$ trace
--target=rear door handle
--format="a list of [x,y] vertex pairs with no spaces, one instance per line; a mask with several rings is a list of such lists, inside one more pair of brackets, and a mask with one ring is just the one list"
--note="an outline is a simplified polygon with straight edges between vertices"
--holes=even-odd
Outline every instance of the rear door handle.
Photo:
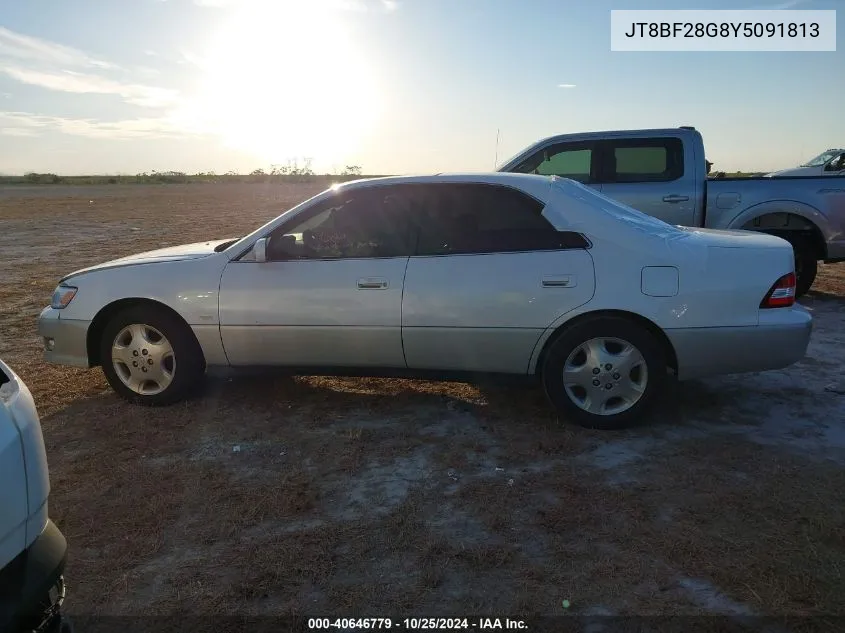
[[360,289],[387,289],[389,286],[388,280],[381,278],[362,278],[357,280],[357,287]]
[[669,203],[675,203],[684,202],[689,200],[689,196],[676,195],[667,195],[662,198],[663,201]]
[[543,278],[541,283],[543,287],[555,288],[556,287],[573,287],[576,285],[573,276],[549,276]]

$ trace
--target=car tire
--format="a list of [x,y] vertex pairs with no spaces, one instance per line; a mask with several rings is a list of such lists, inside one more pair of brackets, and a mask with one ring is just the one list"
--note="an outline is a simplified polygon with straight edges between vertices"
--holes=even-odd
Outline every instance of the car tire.
[[805,241],[799,239],[797,240],[791,240],[793,247],[795,262],[796,284],[796,298],[803,296],[811,289],[817,275],[818,269],[818,262],[814,252]]
[[163,309],[152,306],[134,306],[118,313],[106,325],[101,339],[100,356],[103,371],[112,389],[129,402],[150,406],[168,405],[185,399],[199,384],[204,374],[205,362],[201,348],[189,326],[177,316]]
[[591,318],[564,330],[551,342],[541,367],[541,378],[547,397],[562,417],[586,428],[611,430],[629,427],[641,421],[663,386],[667,371],[666,355],[661,343],[645,328],[623,317],[608,316]]

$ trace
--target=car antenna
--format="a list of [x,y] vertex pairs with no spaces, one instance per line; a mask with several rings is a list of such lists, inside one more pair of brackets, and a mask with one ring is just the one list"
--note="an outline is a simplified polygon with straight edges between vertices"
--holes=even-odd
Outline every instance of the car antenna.
[[494,171],[497,167],[498,161],[498,150],[500,133],[500,129],[498,127],[497,129],[496,142],[495,148],[494,167]]

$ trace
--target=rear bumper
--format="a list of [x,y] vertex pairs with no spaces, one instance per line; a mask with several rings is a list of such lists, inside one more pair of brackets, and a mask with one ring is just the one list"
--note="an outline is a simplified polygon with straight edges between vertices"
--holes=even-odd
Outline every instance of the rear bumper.
[[764,371],[784,368],[800,360],[805,356],[812,330],[812,315],[799,304],[789,309],[760,310],[760,322],[757,326],[673,329],[664,331],[675,349],[678,362],[678,378],[682,380],[727,374]]
[[[46,527],[31,545],[0,571],[0,631],[15,631],[27,626],[34,629],[59,606],[63,595],[62,575],[65,569],[67,546],[65,538],[55,524],[48,520]],[[51,595],[56,587],[61,587],[58,597]]]
[[86,368],[90,367],[87,351],[87,333],[90,321],[61,319],[61,311],[47,307],[39,314],[37,327],[38,333],[42,338],[44,358],[47,362]]

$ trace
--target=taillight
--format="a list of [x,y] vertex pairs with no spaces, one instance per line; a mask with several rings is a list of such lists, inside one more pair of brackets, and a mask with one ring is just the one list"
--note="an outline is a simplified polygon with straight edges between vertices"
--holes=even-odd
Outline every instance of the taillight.
[[796,278],[794,273],[790,273],[781,277],[772,287],[760,304],[760,308],[771,308],[788,307],[793,305],[795,301]]

